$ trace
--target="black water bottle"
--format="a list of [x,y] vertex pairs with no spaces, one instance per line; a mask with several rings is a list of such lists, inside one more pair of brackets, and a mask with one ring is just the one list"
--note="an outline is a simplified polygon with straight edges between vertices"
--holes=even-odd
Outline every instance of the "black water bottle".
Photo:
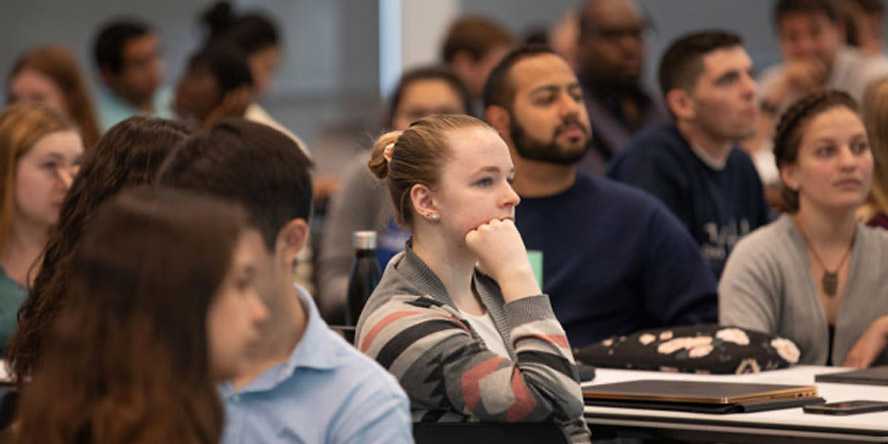
[[355,326],[368,299],[379,282],[381,274],[376,252],[377,235],[375,231],[354,231],[353,236],[353,243],[356,253],[348,287],[347,300],[346,325]]

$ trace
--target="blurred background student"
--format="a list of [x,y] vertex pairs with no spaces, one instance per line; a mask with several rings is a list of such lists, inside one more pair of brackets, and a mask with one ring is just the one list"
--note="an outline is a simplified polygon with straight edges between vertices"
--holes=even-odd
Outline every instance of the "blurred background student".
[[95,66],[98,72],[100,86],[97,93],[98,113],[101,129],[105,130],[127,118],[136,115],[149,115],[163,117],[171,117],[169,89],[163,87],[165,66],[163,59],[159,32],[139,17],[113,17],[101,24],[94,40],[92,49]]
[[52,226],[58,221],[61,204],[70,185],[79,168],[83,147],[80,136],[74,125],[59,114],[40,104],[23,103],[10,106],[0,113],[0,233],[0,351],[5,351],[7,343],[16,326],[16,314],[38,269],[34,267],[43,249]]
[[85,81],[74,55],[68,49],[58,46],[46,46],[32,49],[22,54],[14,64],[7,78],[7,103],[27,101],[42,103],[67,117],[78,126],[86,150],[91,149],[98,139],[100,134],[91,93]]
[[22,383],[32,373],[35,363],[41,356],[44,340],[56,316],[66,304],[68,283],[71,278],[73,255],[87,227],[95,217],[96,209],[124,188],[153,183],[155,174],[161,163],[174,146],[188,134],[183,125],[165,119],[136,116],[127,119],[112,127],[86,157],[70,189],[61,205],[59,221],[49,232],[39,269],[36,273],[29,295],[22,305],[18,318],[18,328],[7,357],[17,381]]
[[223,43],[216,43],[210,46],[199,49],[190,57],[185,72],[177,83],[173,107],[179,119],[193,128],[209,127],[214,123],[226,117],[243,117],[254,95],[254,81],[244,54],[235,46]]
[[220,1],[215,3],[200,16],[200,21],[207,29],[204,48],[220,44],[229,45],[239,50],[250,71],[253,88],[249,103],[243,113],[243,118],[270,126],[294,139],[302,149],[309,152],[305,142],[293,132],[270,115],[268,111],[257,102],[268,95],[283,57],[283,44],[278,27],[270,16],[259,11],[249,11],[238,14],[230,2]]

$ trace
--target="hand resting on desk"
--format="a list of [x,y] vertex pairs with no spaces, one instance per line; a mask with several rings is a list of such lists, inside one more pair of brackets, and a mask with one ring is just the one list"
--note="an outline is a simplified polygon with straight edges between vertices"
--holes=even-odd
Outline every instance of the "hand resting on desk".
[[843,366],[847,367],[868,368],[883,351],[888,343],[888,315],[879,318],[872,322],[862,335],[852,347],[847,355]]

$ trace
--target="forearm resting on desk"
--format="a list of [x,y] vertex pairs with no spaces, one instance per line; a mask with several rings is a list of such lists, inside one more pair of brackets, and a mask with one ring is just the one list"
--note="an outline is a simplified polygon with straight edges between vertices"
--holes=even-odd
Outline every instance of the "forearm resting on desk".
[[882,352],[888,344],[888,315],[885,315],[872,322],[853,346],[847,355],[843,366],[850,367],[864,368],[869,367]]

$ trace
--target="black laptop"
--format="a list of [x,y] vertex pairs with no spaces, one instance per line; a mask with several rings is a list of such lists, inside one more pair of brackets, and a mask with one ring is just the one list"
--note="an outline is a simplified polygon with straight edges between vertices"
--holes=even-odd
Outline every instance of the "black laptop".
[[820,374],[815,376],[815,381],[825,383],[841,383],[852,384],[875,385],[888,385],[888,366],[878,366],[864,369],[836,373]]

